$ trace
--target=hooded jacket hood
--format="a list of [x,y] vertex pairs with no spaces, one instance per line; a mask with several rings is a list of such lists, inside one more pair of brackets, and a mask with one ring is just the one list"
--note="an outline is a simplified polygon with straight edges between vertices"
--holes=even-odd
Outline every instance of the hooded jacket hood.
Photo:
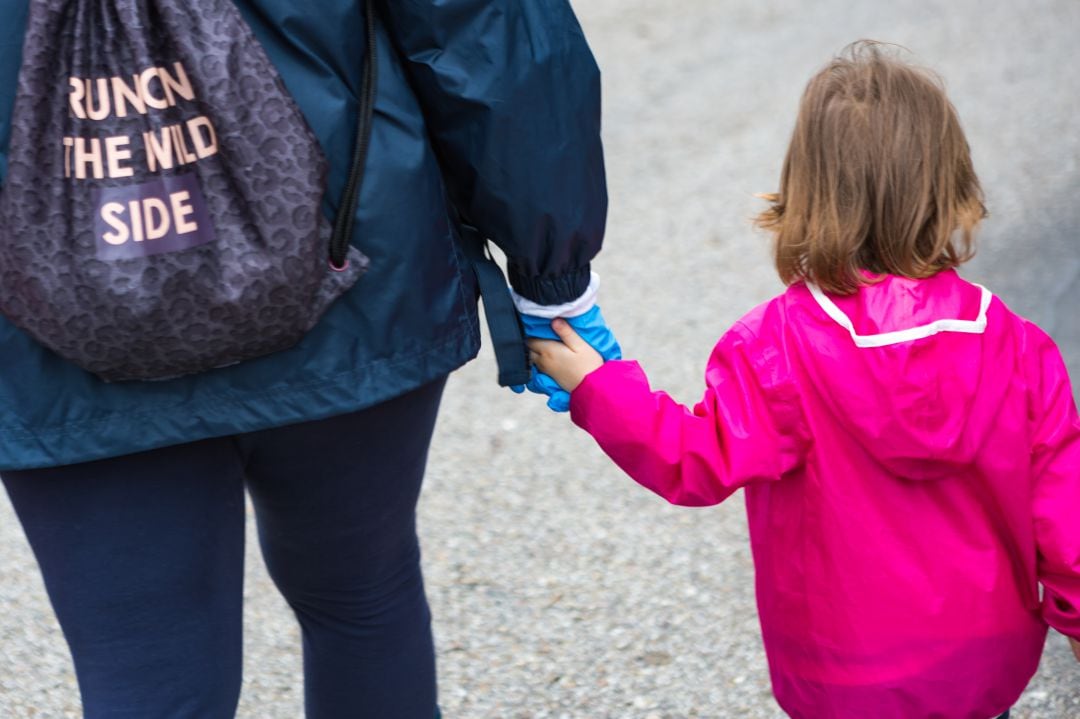
[[792,323],[797,342],[809,344],[801,354],[815,390],[834,415],[836,422],[893,475],[912,480],[931,480],[953,475],[957,467],[972,464],[992,430],[993,420],[1007,393],[1007,383],[997,378],[1012,376],[1013,354],[984,341],[992,295],[986,288],[966,282],[950,269],[928,279],[917,280],[887,275],[849,296],[832,296],[809,282],[805,287],[821,312],[817,321]]

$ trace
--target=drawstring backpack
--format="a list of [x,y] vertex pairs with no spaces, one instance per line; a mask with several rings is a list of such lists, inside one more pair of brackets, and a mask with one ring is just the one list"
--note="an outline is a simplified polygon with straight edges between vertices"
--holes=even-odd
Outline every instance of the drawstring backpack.
[[293,346],[368,267],[368,259],[349,243],[368,143],[374,100],[375,54],[374,20],[370,2],[364,3],[367,31],[358,131],[351,170],[333,228],[321,212],[328,168],[320,146],[271,62],[230,0],[31,0],[12,123],[8,175],[0,193],[0,310],[11,322],[60,355],[108,381],[165,379],[233,364]]

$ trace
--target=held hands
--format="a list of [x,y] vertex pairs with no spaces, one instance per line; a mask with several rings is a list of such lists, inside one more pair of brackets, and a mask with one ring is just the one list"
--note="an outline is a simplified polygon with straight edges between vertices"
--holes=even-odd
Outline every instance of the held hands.
[[[604,361],[621,358],[621,348],[606,323],[598,305],[593,304],[586,312],[563,319],[563,322],[568,325],[579,339],[593,348]],[[570,403],[570,395],[557,381],[534,365],[531,369],[531,377],[527,385],[510,388],[519,393],[527,389],[531,392],[547,396],[547,407],[556,412],[568,412]],[[519,307],[519,316],[527,339],[559,340],[560,336],[553,330],[551,314],[544,316],[522,312]]]
[[530,338],[527,342],[530,359],[538,371],[553,378],[563,390],[569,393],[576,389],[586,375],[598,368],[604,363],[604,359],[591,345],[581,338],[565,320],[560,318],[552,321],[550,325],[561,341]]

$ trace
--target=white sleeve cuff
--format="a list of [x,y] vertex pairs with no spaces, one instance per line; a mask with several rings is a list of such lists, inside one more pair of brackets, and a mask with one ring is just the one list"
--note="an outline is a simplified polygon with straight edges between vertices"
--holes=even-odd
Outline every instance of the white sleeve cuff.
[[575,317],[586,313],[595,306],[599,287],[599,277],[596,272],[591,272],[589,285],[583,294],[575,300],[557,305],[541,305],[525,298],[510,289],[515,306],[520,313],[543,318],[552,319],[559,317]]

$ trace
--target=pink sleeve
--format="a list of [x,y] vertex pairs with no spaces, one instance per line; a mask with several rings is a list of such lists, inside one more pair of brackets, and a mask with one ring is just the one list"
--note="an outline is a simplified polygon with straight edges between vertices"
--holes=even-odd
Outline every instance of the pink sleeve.
[[1032,407],[1034,411],[1035,432],[1032,453],[1034,488],[1033,513],[1038,555],[1038,575],[1043,588],[1042,614],[1048,624],[1068,636],[1080,640],[1080,421],[1066,369],[1059,352],[1053,342],[1039,331],[1040,336],[1034,359],[1038,364],[1036,382],[1033,386]]
[[716,345],[707,367],[705,396],[692,410],[676,402],[664,392],[653,392],[639,364],[629,361],[609,361],[588,376],[571,395],[571,415],[574,422],[590,433],[602,448],[630,477],[674,504],[692,506],[715,505],[749,482],[776,480],[802,462],[806,438],[798,394],[790,372],[784,368],[778,352],[757,342],[737,325]]

